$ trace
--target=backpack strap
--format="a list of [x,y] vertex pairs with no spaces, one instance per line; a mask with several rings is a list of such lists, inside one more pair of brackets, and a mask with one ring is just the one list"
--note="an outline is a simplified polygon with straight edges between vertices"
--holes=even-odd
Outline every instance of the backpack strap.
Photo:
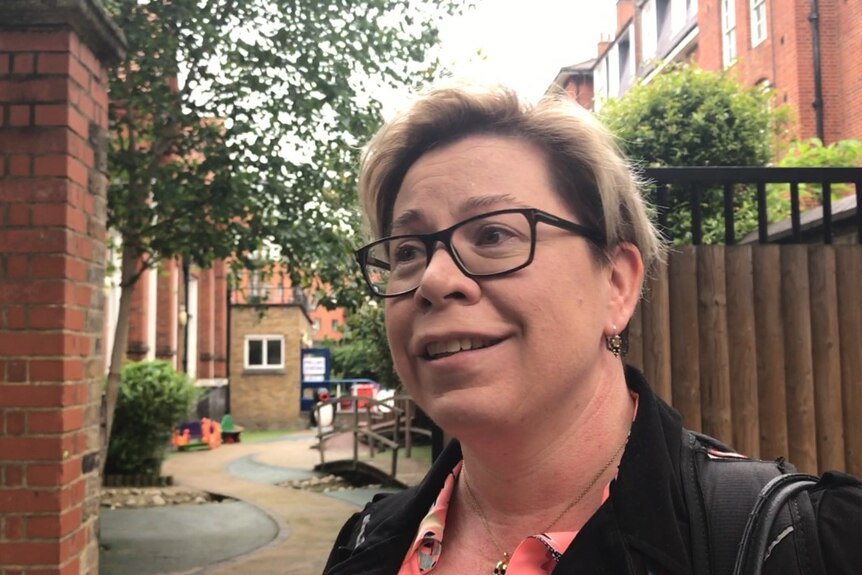
[[[773,462],[748,459],[736,453],[729,447],[711,437],[683,429],[683,447],[681,453],[681,467],[683,491],[689,514],[692,563],[695,575],[731,575],[750,513],[755,507],[763,487],[773,479],[795,469],[780,460]],[[768,537],[769,526],[766,531]]]
[[809,489],[818,483],[818,478],[810,475],[794,473],[776,477],[763,487],[749,516],[738,551],[734,568],[733,575],[760,575],[767,553],[767,546],[770,540],[770,531],[784,505],[791,499],[801,492]]

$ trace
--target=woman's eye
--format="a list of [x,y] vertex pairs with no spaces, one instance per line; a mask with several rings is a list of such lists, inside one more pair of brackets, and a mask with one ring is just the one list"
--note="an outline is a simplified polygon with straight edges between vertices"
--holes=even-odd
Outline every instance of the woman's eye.
[[478,233],[477,244],[485,246],[498,244],[512,237],[513,234],[503,228],[497,227],[485,227]]
[[403,244],[395,247],[391,260],[393,264],[406,263],[414,260],[421,256],[420,247],[413,244]]

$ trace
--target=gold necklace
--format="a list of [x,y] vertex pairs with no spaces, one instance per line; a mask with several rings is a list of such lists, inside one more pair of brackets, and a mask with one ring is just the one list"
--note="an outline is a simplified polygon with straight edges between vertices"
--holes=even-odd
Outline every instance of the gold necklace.
[[[477,515],[497,550],[503,557],[496,564],[492,575],[506,575],[510,554],[504,550],[502,545],[490,527],[477,499],[469,483],[462,467],[461,473],[469,496],[468,500],[471,507]],[[547,533],[564,515],[578,504],[595,485],[624,449],[627,443],[630,431],[625,440],[610,459],[596,474],[589,483],[551,522],[541,533]]]

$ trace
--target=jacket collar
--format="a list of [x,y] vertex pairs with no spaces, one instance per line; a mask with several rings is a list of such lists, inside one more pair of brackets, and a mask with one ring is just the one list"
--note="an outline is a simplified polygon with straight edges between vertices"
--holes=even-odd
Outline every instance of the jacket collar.
[[630,439],[621,461],[618,477],[612,493],[613,506],[621,531],[629,544],[643,554],[655,560],[673,574],[690,574],[688,515],[681,484],[680,461],[682,426],[680,415],[656,396],[641,373],[637,369],[626,367],[627,386],[639,395],[638,413],[633,425]]
[[[618,574],[643,572],[633,566],[637,562],[629,552],[629,547],[660,565],[672,575],[688,575],[691,571],[688,549],[688,520],[680,482],[681,419],[679,415],[655,396],[641,373],[632,368],[626,368],[627,385],[639,396],[638,412],[620,465],[618,477],[612,486],[611,496],[587,523],[564,554],[555,572],[562,573],[611,573]],[[453,441],[448,445],[419,485],[369,505],[361,514],[363,520],[368,517],[361,542],[347,560],[335,566],[329,573],[333,575],[362,575],[376,573],[396,573],[415,537],[415,530],[442,489],[446,477],[462,457],[459,442]]]

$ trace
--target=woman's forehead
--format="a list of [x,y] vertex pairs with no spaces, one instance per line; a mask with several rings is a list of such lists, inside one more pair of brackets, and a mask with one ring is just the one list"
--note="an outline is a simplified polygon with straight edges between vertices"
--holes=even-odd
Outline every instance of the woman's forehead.
[[525,141],[511,137],[482,135],[472,136],[440,148],[432,150],[421,156],[407,171],[393,203],[390,229],[394,231],[419,224],[429,224],[428,219],[437,219],[442,215],[457,219],[496,209],[511,207],[539,207],[553,210],[559,207],[560,201],[554,189],[544,153],[537,147]]

